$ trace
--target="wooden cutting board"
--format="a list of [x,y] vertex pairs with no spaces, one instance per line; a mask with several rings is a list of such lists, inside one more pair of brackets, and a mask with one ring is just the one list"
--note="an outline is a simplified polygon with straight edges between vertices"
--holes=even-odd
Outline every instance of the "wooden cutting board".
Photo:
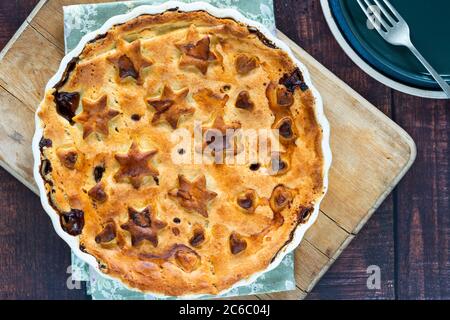
[[[259,295],[261,299],[303,299],[363,226],[413,163],[416,153],[415,145],[410,136],[381,112],[284,35],[278,31],[278,37],[287,42],[298,57],[309,69],[314,83],[324,99],[325,111],[331,125],[331,146],[333,154],[333,163],[330,173],[329,190],[323,202],[318,220],[308,232],[295,253],[297,290],[288,292]],[[0,149],[0,165],[37,194],[32,173],[33,159],[31,149],[31,142],[34,131],[34,113],[43,95],[45,86],[49,78],[55,73],[64,54],[63,17],[62,6],[76,3],[101,2],[106,0],[42,0],[0,54]]]

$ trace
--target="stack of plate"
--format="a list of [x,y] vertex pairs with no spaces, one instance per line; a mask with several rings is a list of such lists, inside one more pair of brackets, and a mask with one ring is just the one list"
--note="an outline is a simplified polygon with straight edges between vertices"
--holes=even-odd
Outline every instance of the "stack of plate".
[[[333,34],[346,53],[357,65],[374,78],[388,86],[400,91],[417,96],[432,98],[446,98],[445,94],[441,91],[439,86],[422,65],[407,48],[393,46],[384,41],[371,26],[356,0],[320,0],[327,21]],[[450,29],[447,25],[450,21],[450,0],[435,0],[428,2],[421,0],[390,0],[410,26],[412,40],[418,49],[428,60],[447,82],[450,83]]]

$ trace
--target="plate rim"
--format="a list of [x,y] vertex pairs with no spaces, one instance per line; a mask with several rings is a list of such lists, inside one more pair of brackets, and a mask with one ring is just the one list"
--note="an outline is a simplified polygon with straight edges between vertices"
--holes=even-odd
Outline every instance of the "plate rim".
[[329,0],[320,0],[320,2],[325,19],[334,37],[340,46],[351,60],[361,69],[371,77],[385,85],[395,90],[418,97],[434,99],[448,99],[448,98],[443,91],[428,90],[411,86],[392,79],[370,65],[358,54],[348,42],[340,30],[331,11]]

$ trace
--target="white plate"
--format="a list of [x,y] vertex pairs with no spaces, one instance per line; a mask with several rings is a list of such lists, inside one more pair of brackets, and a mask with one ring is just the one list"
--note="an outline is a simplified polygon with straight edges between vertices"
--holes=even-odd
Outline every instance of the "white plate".
[[[321,145],[324,159],[323,174],[324,179],[323,184],[325,193],[328,186],[328,173],[331,163],[331,151],[329,145],[329,139],[330,131],[329,124],[324,114],[322,100],[319,94],[312,84],[308,71],[304,65],[296,59],[287,45],[272,35],[268,29],[259,23],[248,19],[234,9],[220,9],[203,2],[197,2],[188,4],[175,1],[171,1],[155,6],[139,6],[127,14],[115,16],[110,19],[99,29],[84,36],[77,47],[63,58],[58,71],[50,80],[46,87],[46,91],[54,87],[61,78],[69,62],[75,57],[79,56],[86,44],[97,36],[106,33],[113,25],[124,23],[143,14],[158,14],[174,8],[185,12],[203,10],[214,16],[221,18],[230,18],[256,28],[268,39],[281,49],[286,51],[302,72],[306,83],[312,91],[315,101],[315,110],[317,119],[323,131],[323,136]],[[40,173],[41,158],[39,143],[43,135],[43,129],[42,122],[37,114],[39,107],[35,116],[36,127],[32,145],[34,160],[34,177],[40,192],[40,197],[42,205],[49,216],[57,233],[70,247],[76,256],[87,263],[103,277],[121,282],[120,280],[103,273],[99,269],[97,261],[92,255],[82,252],[79,247],[79,237],[71,236],[63,230],[60,224],[58,213],[52,208],[47,197],[43,179]],[[246,286],[250,284],[263,274],[277,267],[286,255],[294,250],[299,244],[306,230],[313,224],[317,217],[322,196],[317,201],[314,207],[314,211],[307,223],[299,225],[295,231],[292,241],[280,250],[273,262],[266,269],[238,282],[231,287],[219,293],[223,294],[239,286]],[[202,294],[186,295],[176,298],[201,298]],[[168,297],[152,292],[144,292],[159,297]],[[136,291],[138,289],[128,288]]]

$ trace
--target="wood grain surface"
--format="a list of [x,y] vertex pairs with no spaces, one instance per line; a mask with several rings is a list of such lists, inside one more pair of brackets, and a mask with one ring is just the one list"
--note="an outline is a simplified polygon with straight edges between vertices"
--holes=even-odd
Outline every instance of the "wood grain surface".
[[[344,54],[332,37],[324,21],[318,1],[276,1],[277,27],[327,67],[411,133],[419,145],[419,158],[412,171],[381,207],[308,296],[309,299],[322,298],[344,299],[354,298],[449,298],[449,261],[448,257],[449,227],[448,165],[449,115],[448,103],[409,97],[395,92],[374,81],[357,68]],[[0,298],[86,298],[83,290],[68,290],[66,283],[68,274],[62,272],[71,264],[67,247],[54,233],[49,220],[42,211],[38,198],[6,172],[0,169],[0,258],[3,263],[0,267]],[[5,45],[37,2],[33,0],[0,2],[0,48]],[[39,28],[46,30],[45,37],[55,44],[54,54],[62,56],[62,49],[50,26],[46,26],[47,19],[42,18],[33,22],[28,35],[30,41],[23,41],[23,50],[41,54],[39,47],[29,47],[43,32]],[[380,266],[382,278],[380,290],[371,290],[366,287],[368,265]],[[21,101],[38,98],[35,91],[19,90],[13,93]],[[11,62],[33,70],[33,66],[22,57],[12,56]],[[9,73],[4,68],[0,75],[0,83],[22,75]],[[13,132],[11,139],[25,144],[23,132]],[[8,110],[3,116],[14,122],[14,110]],[[319,256],[309,257],[321,265],[323,257]],[[0,99],[11,99],[10,95],[0,95]],[[322,240],[324,252],[329,244]],[[23,159],[23,154],[11,156]],[[29,174],[24,166],[24,175]],[[283,299],[283,293],[276,296]]]

